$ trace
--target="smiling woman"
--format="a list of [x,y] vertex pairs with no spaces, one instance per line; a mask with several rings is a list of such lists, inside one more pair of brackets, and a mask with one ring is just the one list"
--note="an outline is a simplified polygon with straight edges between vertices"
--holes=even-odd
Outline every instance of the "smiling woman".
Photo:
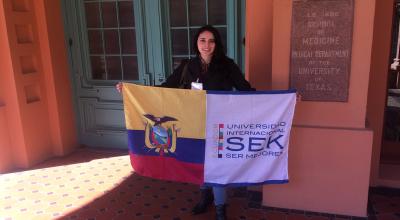
[[239,67],[234,62],[234,61],[226,56],[224,50],[220,34],[216,28],[210,25],[207,25],[200,28],[193,38],[193,50],[196,56],[189,60],[182,60],[180,64],[161,86],[171,88],[179,88],[190,89],[194,87],[193,83],[200,83],[203,90],[215,90],[230,91],[234,89],[247,91],[248,90],[253,90],[248,82],[244,78]]
[[197,47],[201,55],[202,61],[203,61],[207,64],[211,63],[211,59],[215,49],[215,39],[213,33],[212,33],[208,31],[203,31],[199,36],[197,40]]
[[[247,91],[255,90],[251,86],[245,79],[238,66],[229,58],[225,54],[220,34],[217,29],[210,25],[206,25],[199,29],[193,39],[193,47],[196,57],[188,60],[183,60],[180,64],[161,86],[171,88],[196,89],[228,91],[236,90]],[[210,187],[200,186],[201,195],[201,199],[192,210],[192,214],[196,215],[206,212],[208,207],[214,201],[216,209],[216,220],[226,220],[226,209],[225,204],[226,196],[225,187],[221,186]],[[120,93],[123,85],[118,83],[115,87]],[[199,148],[191,144],[193,150]],[[134,95],[140,97],[140,93],[134,93]],[[124,97],[128,96],[133,94],[126,93]],[[141,146],[141,143],[136,146]]]

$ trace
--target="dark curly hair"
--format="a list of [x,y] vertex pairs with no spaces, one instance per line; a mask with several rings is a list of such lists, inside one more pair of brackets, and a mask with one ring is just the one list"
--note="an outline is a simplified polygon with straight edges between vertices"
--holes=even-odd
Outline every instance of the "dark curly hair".
[[217,29],[210,25],[205,25],[198,30],[194,37],[193,42],[193,48],[197,56],[200,57],[200,53],[197,46],[197,42],[200,34],[205,31],[208,31],[212,33],[215,39],[215,47],[214,52],[212,57],[212,61],[216,61],[218,62],[222,60],[226,57],[224,50],[224,48],[220,34]]

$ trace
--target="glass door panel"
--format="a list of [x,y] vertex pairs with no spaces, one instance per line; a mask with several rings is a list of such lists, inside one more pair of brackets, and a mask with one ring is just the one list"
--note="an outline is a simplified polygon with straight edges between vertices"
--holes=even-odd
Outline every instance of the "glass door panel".
[[89,47],[90,65],[91,70],[90,79],[95,80],[139,80],[139,76],[136,43],[136,34],[134,8],[134,0],[96,0],[89,1],[84,1],[86,27]]
[[226,52],[227,33],[226,10],[227,6],[225,0],[169,0],[169,17],[170,23],[169,28],[171,49],[171,53],[170,55],[172,62],[171,70],[175,69],[180,63],[182,59],[186,59],[195,56],[193,49],[194,42],[192,42],[195,34],[200,27],[206,24],[210,24],[215,26],[219,30],[224,46]]

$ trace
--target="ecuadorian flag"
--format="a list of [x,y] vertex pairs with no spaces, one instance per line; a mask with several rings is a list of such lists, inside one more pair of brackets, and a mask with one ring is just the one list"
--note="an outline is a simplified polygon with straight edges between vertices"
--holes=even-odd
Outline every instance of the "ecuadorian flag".
[[167,180],[185,182],[198,184],[202,184],[204,180],[205,125],[206,121],[206,92],[199,90],[183,90],[141,86],[127,83],[123,83],[123,94],[125,117],[132,168],[139,174],[145,176]]

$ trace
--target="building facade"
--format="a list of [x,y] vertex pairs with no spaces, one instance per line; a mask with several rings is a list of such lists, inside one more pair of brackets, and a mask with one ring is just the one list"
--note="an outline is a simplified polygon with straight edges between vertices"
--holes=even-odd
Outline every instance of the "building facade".
[[[87,0],[0,0],[0,60],[2,71],[0,78],[0,172],[7,172],[16,168],[28,168],[50,157],[66,155],[81,146],[110,147],[126,148],[121,98],[114,88],[115,83],[122,80],[149,85],[159,85],[171,72],[181,59],[192,56],[191,37],[198,27],[206,23],[215,25],[221,32],[225,41],[227,54],[242,66],[247,79],[259,90],[290,88],[290,80],[293,5],[298,0],[252,0],[200,1],[121,0],[117,1]],[[396,2],[392,0],[354,0],[351,47],[351,58],[348,81],[348,96],[346,101],[302,101],[297,104],[292,133],[289,165],[290,183],[285,185],[267,185],[262,187],[264,205],[286,208],[359,216],[366,216],[368,188],[372,186],[400,187],[400,181],[381,169],[389,157],[392,165],[400,161],[397,138],[387,139],[390,126],[386,123],[396,117],[388,117],[397,107],[388,104],[388,93],[396,93],[397,87],[387,86],[397,71],[390,71],[391,58],[397,54],[392,51],[398,29]]]

